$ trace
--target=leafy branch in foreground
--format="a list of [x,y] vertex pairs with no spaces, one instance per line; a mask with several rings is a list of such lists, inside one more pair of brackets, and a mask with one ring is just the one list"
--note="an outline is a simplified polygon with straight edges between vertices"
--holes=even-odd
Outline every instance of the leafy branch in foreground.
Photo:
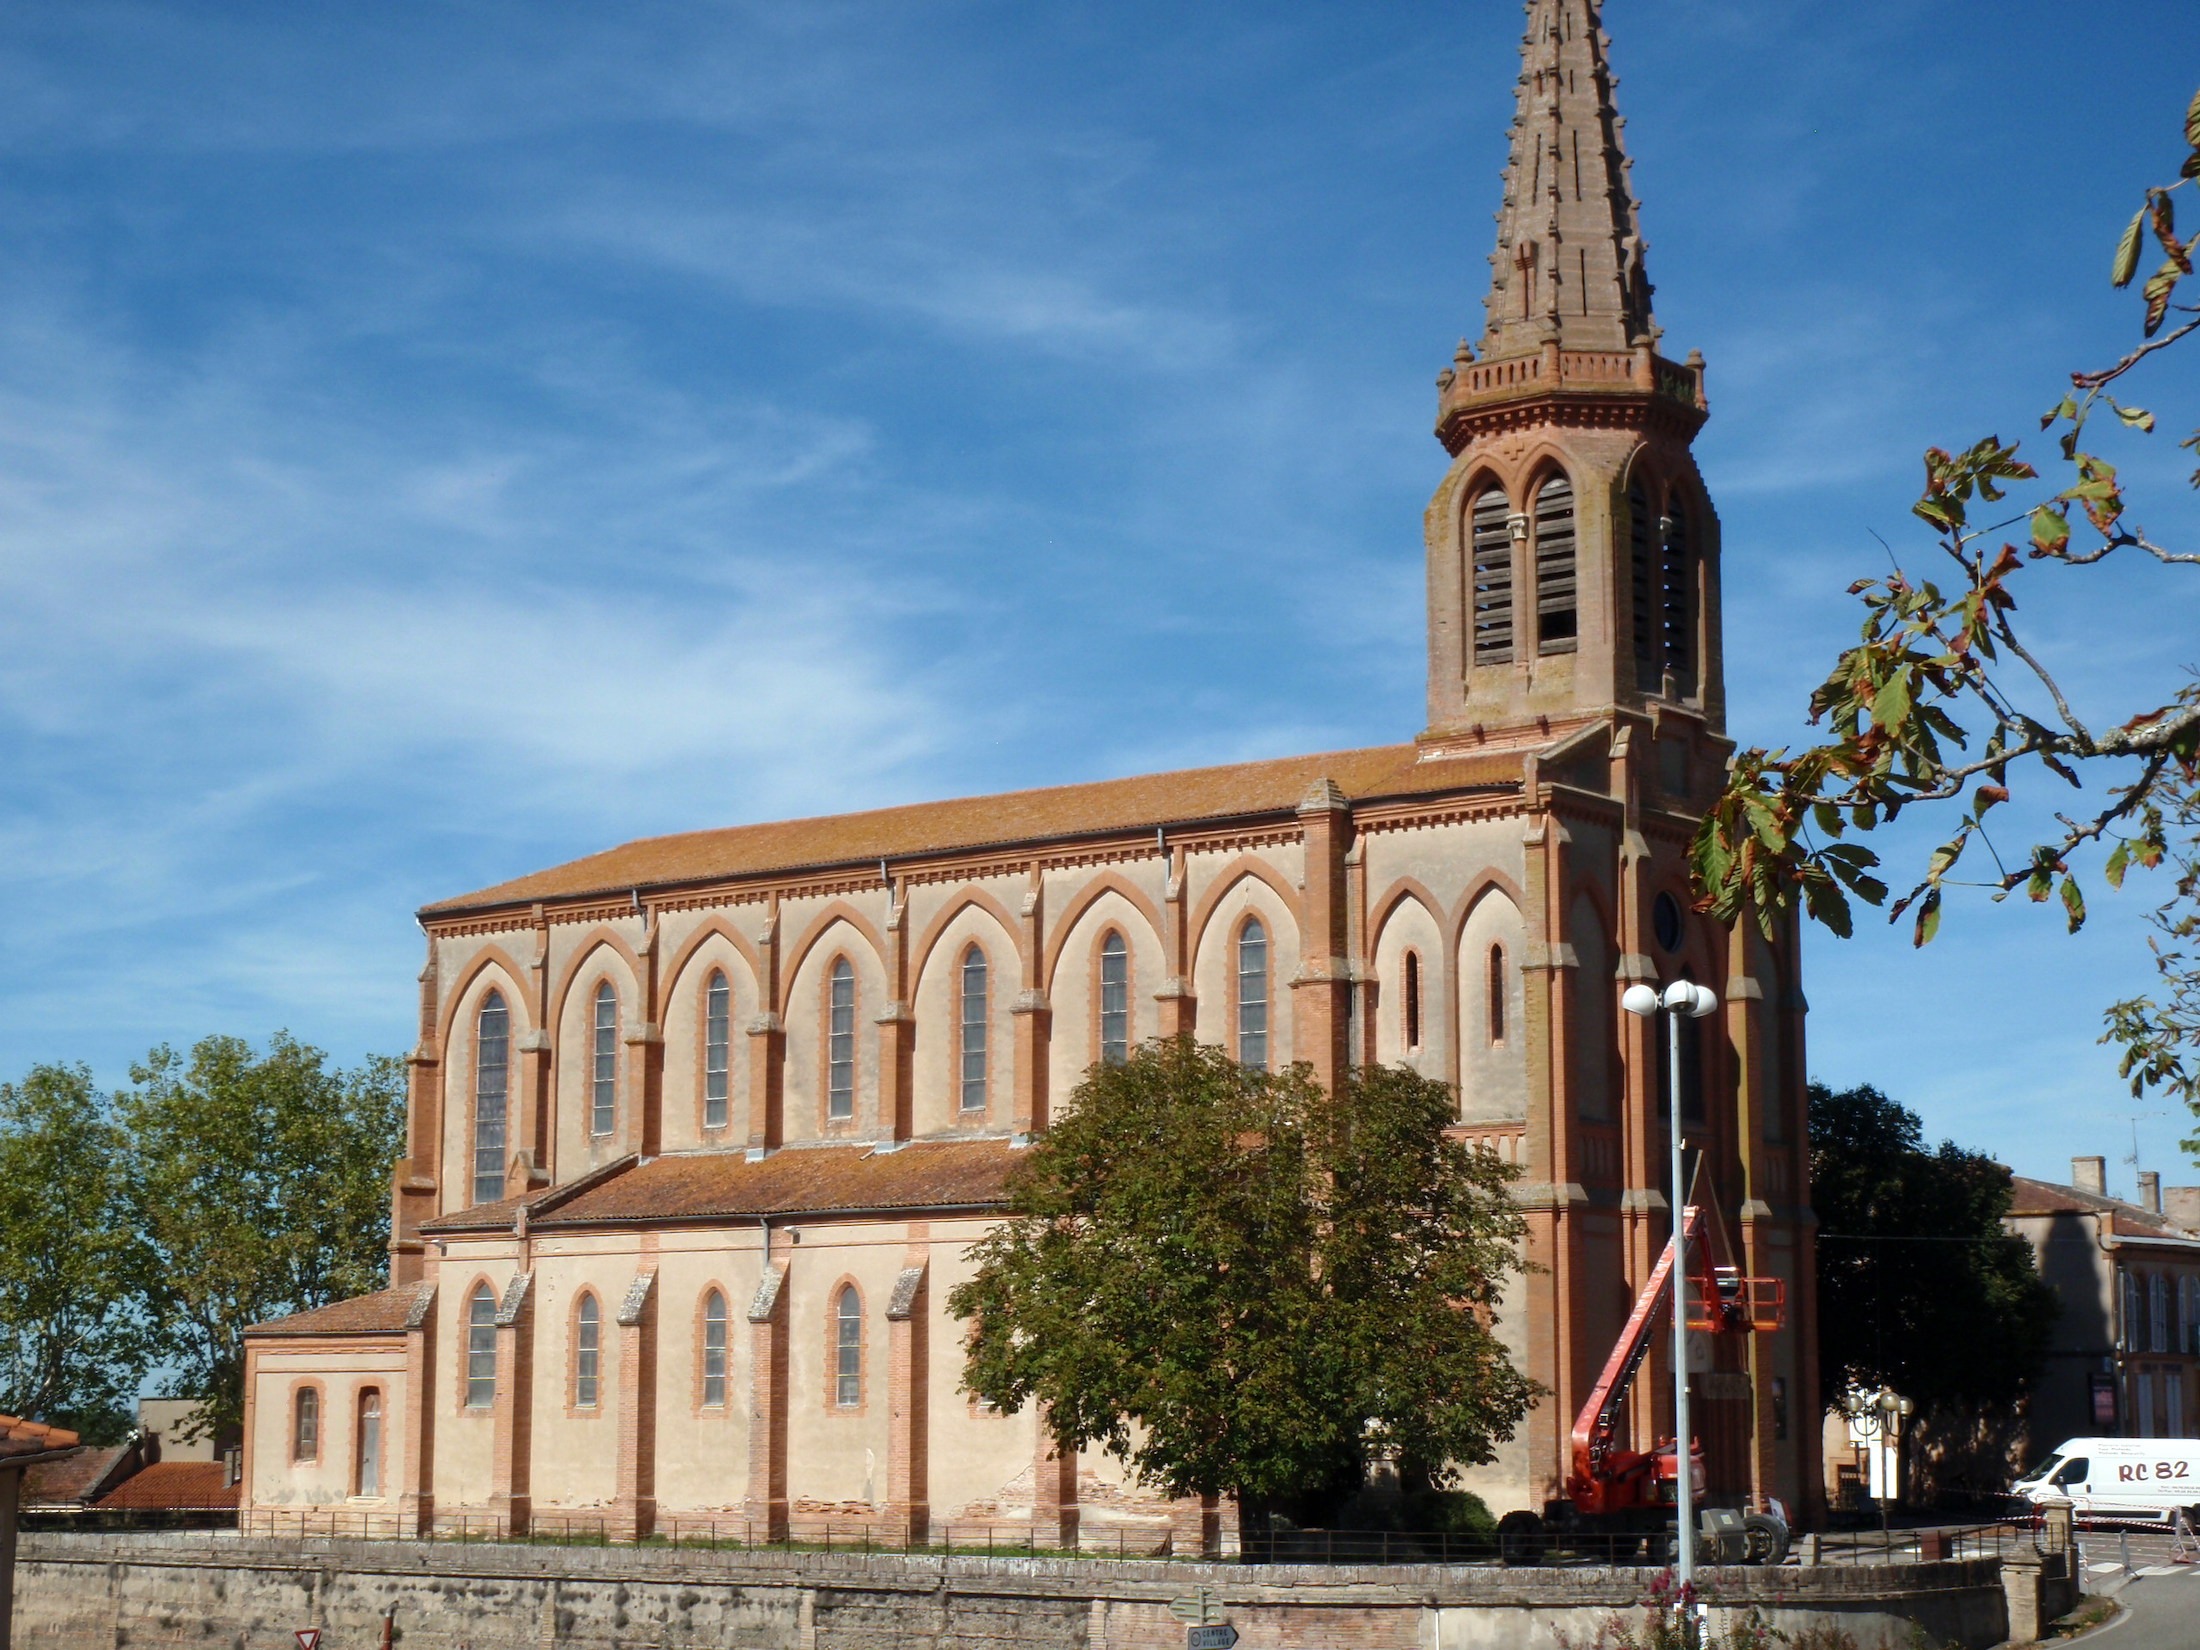
[[[2142,285],[2142,341],[2110,367],[2071,373],[2071,389],[2042,418],[2042,430],[2058,430],[2060,490],[2002,509],[2012,490],[2042,480],[2015,444],[1989,436],[1956,453],[1935,446],[1925,454],[1926,489],[1912,509],[1936,534],[1938,580],[1901,569],[1849,587],[1866,609],[1860,642],[1842,653],[1809,702],[1811,719],[1828,737],[1802,751],[1750,749],[1737,753],[1725,790],[1700,827],[1691,852],[1703,907],[1727,922],[1747,910],[1770,932],[1778,915],[1796,904],[1843,937],[1852,931],[1852,896],[1876,906],[1888,901],[1876,852],[1854,840],[1916,807],[1953,811],[1953,829],[1890,908],[1890,921],[1912,914],[1914,944],[1928,944],[1940,926],[1944,889],[1967,881],[2001,899],[2020,889],[2033,901],[2059,900],[2072,932],[2086,919],[2076,859],[2098,849],[2101,876],[2115,888],[2133,865],[2152,869],[2170,856],[2187,869],[2175,897],[2156,914],[2156,957],[2168,986],[2166,1003],[2137,998],[2111,1009],[2106,1039],[2121,1043],[2134,1088],[2161,1084],[2200,1108],[2200,1072],[2188,1057],[2200,1035],[2200,985],[2192,956],[2195,849],[2174,847],[2171,826],[2193,835],[2200,778],[2200,685],[2188,680],[2113,720],[2084,717],[2017,629],[2018,586],[2038,562],[2089,567],[2125,550],[2172,568],[2200,565],[2200,554],[2161,542],[2133,514],[2116,467],[2098,452],[2098,430],[2151,435],[2156,415],[2118,399],[2129,374],[2200,329],[2200,305],[2178,301],[2200,235],[2178,239],[2174,197],[2200,175],[2200,95],[2184,116],[2186,155],[2176,181],[2150,189],[2119,240],[2110,267],[2112,285],[2129,287],[2150,239],[2164,260]],[[2101,807],[2054,813],[2055,828],[2018,850],[1994,842],[1988,815],[2043,771],[2079,791],[2090,773],[2109,784]],[[2024,548],[2000,538],[2022,524]],[[2200,453],[2200,430],[2179,445]]]

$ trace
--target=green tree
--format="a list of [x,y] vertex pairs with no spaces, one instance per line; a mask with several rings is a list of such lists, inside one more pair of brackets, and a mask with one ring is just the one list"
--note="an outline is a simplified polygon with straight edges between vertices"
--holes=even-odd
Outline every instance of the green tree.
[[[1925,454],[1925,491],[1913,508],[1937,539],[1939,581],[1901,569],[1850,587],[1865,608],[1861,642],[1841,654],[1808,706],[1828,737],[1801,751],[1744,749],[1694,843],[1694,868],[1706,907],[1726,921],[1747,909],[1771,931],[1777,912],[1795,902],[1841,935],[1850,932],[1852,894],[1876,905],[1888,897],[1875,852],[1853,838],[1891,824],[1904,812],[1945,815],[1949,832],[1891,908],[1890,920],[1912,913],[1914,943],[1929,943],[1941,922],[1944,889],[1964,885],[2060,904],[2073,931],[2087,914],[2077,862],[2097,853],[2101,877],[2119,887],[2128,869],[2174,859],[2184,874],[2153,920],[2162,994],[2112,1005],[2104,1039],[2119,1044],[2135,1094],[2152,1084],[2200,1108],[2200,683],[2166,681],[2132,703],[2080,710],[2019,633],[2018,601],[2048,566],[2093,567],[2117,553],[2150,558],[2182,577],[2200,555],[2159,541],[2139,519],[2099,436],[2141,441],[2156,428],[2154,413],[2122,401],[2132,374],[2200,329],[2200,305],[2176,301],[2198,237],[2177,237],[2174,197],[2200,174],[2200,96],[2183,117],[2184,158],[2176,180],[2147,190],[2109,260],[2112,285],[2129,286],[2151,239],[2163,260],[2142,285],[2141,342],[2108,368],[2071,373],[2071,387],[2042,418],[2042,429],[2059,429],[2057,477],[2050,481],[1997,436]],[[2019,787],[2051,777],[2078,790],[2091,778],[2109,786],[2098,806],[2058,813],[2028,847],[1997,844],[1988,815]],[[2200,431],[2180,444],[2200,451]],[[2014,528],[2025,547],[2001,539]]]
[[131,1427],[146,1352],[128,1260],[132,1246],[124,1195],[124,1152],[108,1103],[83,1066],[39,1065],[18,1084],[0,1084],[0,1411],[71,1427],[94,1441],[112,1442]]
[[1514,1171],[1491,1154],[1445,1136],[1456,1105],[1447,1087],[1402,1070],[1359,1070],[1330,1095],[1302,1065],[1280,1075],[1246,1069],[1217,1049],[1182,1040],[1145,1045],[1121,1066],[1096,1066],[1011,1180],[1009,1217],[973,1250],[978,1272],[949,1295],[950,1309],[972,1323],[966,1388],[1004,1411],[1037,1401],[1063,1451],[1099,1443],[1169,1495],[1233,1494],[1255,1519],[1270,1507],[1317,1519],[1358,1484],[1370,1456],[1389,1453],[1442,1479],[1450,1463],[1486,1462],[1523,1418],[1536,1390],[1510,1363],[1488,1321],[1517,1262],[1523,1227],[1507,1193]]
[[1837,1092],[1814,1082],[1809,1091],[1813,1208],[1818,1218],[1818,1317],[1821,1388],[1830,1406],[1852,1387],[1889,1386],[1916,1402],[1919,1435],[1961,1455],[1998,1432],[1996,1422],[2013,1422],[2027,1386],[2042,1372],[2059,1305],[2051,1288],[2039,1277],[2030,1245],[2001,1226],[2013,1198],[2010,1171],[1990,1158],[1947,1141],[1928,1149],[1918,1116],[1869,1085]]
[[187,1061],[164,1045],[131,1071],[135,1087],[120,1097],[119,1117],[132,1153],[129,1204],[140,1243],[138,1265],[156,1350],[191,1389],[210,1395],[203,1424],[238,1420],[242,1410],[243,1330],[251,1324],[380,1288],[387,1282],[389,1174],[399,1146],[404,1097],[401,1064],[388,1057],[371,1057],[357,1070],[333,1069],[322,1052],[277,1032],[261,1056],[239,1037],[215,1036],[197,1043]]

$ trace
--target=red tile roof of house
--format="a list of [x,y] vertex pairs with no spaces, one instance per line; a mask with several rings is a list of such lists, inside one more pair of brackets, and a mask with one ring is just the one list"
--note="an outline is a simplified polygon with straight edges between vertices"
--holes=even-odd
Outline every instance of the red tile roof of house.
[[249,1336],[351,1336],[400,1334],[420,1326],[434,1293],[433,1283],[410,1283],[251,1326],[244,1332]]
[[528,1197],[483,1205],[422,1223],[423,1234],[509,1229],[524,1205],[531,1229],[594,1224],[829,1215],[921,1209],[988,1209],[1002,1204],[1008,1174],[1023,1154],[1004,1140],[919,1141],[885,1153],[867,1145],[793,1146],[752,1163],[741,1151],[675,1154],[613,1167],[613,1172]]
[[224,1487],[225,1467],[221,1462],[164,1462],[145,1467],[95,1504],[102,1509],[153,1511],[233,1510],[239,1505],[240,1491],[235,1483]]
[[128,1444],[103,1447],[80,1447],[69,1453],[25,1468],[20,1501],[25,1510],[83,1506],[111,1487],[109,1481],[134,1451]]
[[80,1436],[73,1431],[0,1414],[0,1459],[47,1455],[73,1449],[80,1444]]
[[1526,752],[1517,748],[1422,761],[1419,747],[1410,744],[1325,753],[809,818],[646,838],[423,908],[424,918],[495,906],[879,861],[1292,812],[1315,785],[1328,778],[1353,802],[1517,788]]
[[2082,1214],[2102,1216],[2112,1236],[2200,1243],[2200,1238],[2165,1218],[2127,1201],[2064,1185],[2039,1181],[2023,1176],[2012,1176],[2012,1217]]

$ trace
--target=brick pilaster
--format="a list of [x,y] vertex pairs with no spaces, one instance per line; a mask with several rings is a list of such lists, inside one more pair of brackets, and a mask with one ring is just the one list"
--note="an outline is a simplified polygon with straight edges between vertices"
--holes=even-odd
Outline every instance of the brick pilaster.
[[[390,1413],[386,1426],[394,1424],[397,1444],[394,1481],[398,1489],[399,1535],[421,1537],[432,1528],[434,1514],[433,1473],[434,1420],[438,1401],[436,1384],[434,1288],[423,1287],[410,1316],[405,1341],[405,1406],[401,1415]],[[385,1397],[386,1412],[395,1408]]]
[[786,1039],[782,1010],[778,903],[775,895],[756,937],[759,966],[760,1013],[747,1027],[751,1050],[748,1065],[750,1126],[748,1148],[752,1157],[777,1148],[784,1140],[783,1104]]
[[767,1261],[759,1287],[747,1314],[751,1329],[751,1395],[748,1484],[743,1514],[766,1540],[783,1540],[788,1533],[789,1306],[786,1287],[787,1263]]
[[616,1480],[610,1516],[611,1534],[623,1540],[640,1540],[654,1529],[656,1506],[655,1493],[658,1321],[658,1293],[654,1268],[638,1271],[615,1315],[618,1337],[618,1360],[611,1385],[617,1409]]
[[1058,1454],[1045,1405],[1035,1405],[1033,1540],[1075,1550],[1079,1541],[1080,1514],[1076,1456]]
[[1349,1068],[1351,966],[1349,961],[1348,910],[1345,857],[1351,845],[1352,831],[1348,800],[1333,780],[1319,779],[1297,808],[1302,833],[1303,879],[1299,969],[1292,982],[1293,1058],[1311,1063],[1317,1082],[1331,1090]]
[[1197,1002],[1189,953],[1189,883],[1185,851],[1180,847],[1173,850],[1164,885],[1162,944],[1166,977],[1154,993],[1159,1009],[1159,1032],[1165,1038],[1195,1035]]
[[496,1314],[496,1387],[494,1396],[491,1512],[501,1520],[506,1531],[517,1536],[527,1530],[531,1505],[530,1484],[532,1400],[532,1274],[521,1270],[508,1282]]
[[928,1249],[912,1246],[891,1294],[885,1313],[889,1328],[889,1426],[887,1523],[893,1535],[907,1542],[923,1542],[929,1531],[928,1481],[929,1403],[928,1354],[929,1322]]
[[905,882],[894,887],[886,927],[886,987],[888,1002],[875,1021],[879,1028],[878,1053],[878,1116],[874,1138],[906,1142],[914,1133],[913,1058],[916,1029],[909,969],[907,921],[908,896]]

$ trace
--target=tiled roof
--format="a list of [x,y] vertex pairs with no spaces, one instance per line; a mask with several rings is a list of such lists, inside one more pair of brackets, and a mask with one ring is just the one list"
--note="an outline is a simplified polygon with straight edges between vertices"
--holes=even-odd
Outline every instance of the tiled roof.
[[224,1487],[225,1468],[221,1462],[164,1462],[145,1467],[95,1504],[102,1509],[144,1510],[226,1510],[238,1507],[241,1492],[235,1483]]
[[392,1335],[417,1327],[435,1289],[431,1283],[411,1283],[248,1327],[246,1335],[273,1337]]
[[591,1182],[449,1214],[422,1224],[424,1234],[508,1229],[523,1202],[533,1229],[573,1225],[838,1214],[909,1209],[983,1209],[1001,1204],[1008,1174],[1022,1154],[1004,1140],[916,1142],[885,1153],[867,1145],[786,1147],[755,1163],[740,1151],[675,1154],[656,1158]]
[[2123,1200],[2059,1184],[2038,1181],[2022,1176],[2012,1176],[2013,1199],[2009,1214],[2014,1217],[2065,1214],[2085,1214],[2105,1217],[2111,1234],[2120,1237],[2193,1241],[2200,1245],[2200,1238],[2161,1216]]
[[124,1458],[133,1452],[128,1444],[104,1447],[81,1447],[68,1454],[25,1468],[21,1492],[21,1505],[26,1509],[79,1506],[97,1497]]
[[1524,754],[1516,749],[1422,761],[1417,746],[1399,745],[1294,757],[644,839],[423,908],[423,917],[503,905],[923,855],[1291,812],[1324,777],[1355,802],[1517,786]]
[[79,1435],[72,1431],[0,1414],[0,1457],[40,1456],[75,1448],[80,1442]]

